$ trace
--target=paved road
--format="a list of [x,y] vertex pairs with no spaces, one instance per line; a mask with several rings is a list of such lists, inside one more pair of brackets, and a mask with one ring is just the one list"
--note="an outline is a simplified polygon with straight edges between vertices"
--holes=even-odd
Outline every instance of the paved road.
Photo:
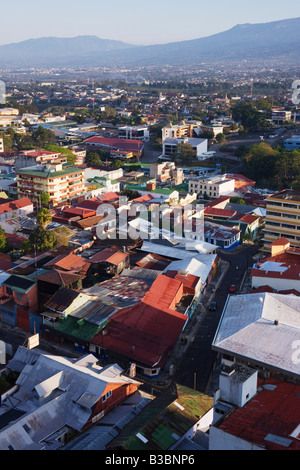
[[215,389],[215,384],[212,380],[214,368],[217,360],[217,354],[210,348],[221,317],[225,303],[228,297],[231,284],[235,284],[239,288],[243,280],[245,272],[252,264],[252,258],[258,251],[257,246],[243,246],[238,251],[230,253],[219,253],[220,257],[229,263],[229,268],[224,278],[215,295],[214,299],[217,303],[217,310],[214,312],[207,311],[198,329],[194,340],[187,350],[179,371],[177,373],[175,379],[177,382],[188,387],[192,388],[196,387],[200,392],[212,395]]

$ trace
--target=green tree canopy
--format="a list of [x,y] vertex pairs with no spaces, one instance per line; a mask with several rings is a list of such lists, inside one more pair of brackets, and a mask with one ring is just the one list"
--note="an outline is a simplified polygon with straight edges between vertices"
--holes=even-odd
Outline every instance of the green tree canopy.
[[44,228],[40,226],[30,233],[29,237],[24,244],[24,248],[28,253],[41,252],[47,251],[53,249],[54,246],[56,246],[57,242],[56,236],[54,232],[49,230],[45,230]]
[[40,210],[37,215],[37,221],[39,225],[43,228],[47,227],[48,224],[52,221],[52,217],[51,213],[48,208],[44,208]]

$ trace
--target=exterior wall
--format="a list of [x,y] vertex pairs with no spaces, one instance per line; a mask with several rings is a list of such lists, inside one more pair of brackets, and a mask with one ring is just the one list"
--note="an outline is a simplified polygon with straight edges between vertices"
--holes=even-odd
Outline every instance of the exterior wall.
[[39,198],[41,193],[48,193],[50,196],[50,200],[54,206],[61,202],[71,200],[79,195],[85,195],[84,170],[80,171],[79,169],[72,174],[66,174],[62,176],[56,177],[54,172],[53,176],[46,176],[45,172],[45,177],[39,176],[34,173],[25,175],[19,174],[17,176],[18,194],[19,198],[24,197],[29,197],[34,204],[39,204]]
[[197,431],[201,431],[206,432],[207,428],[211,426],[213,419],[213,406],[201,419],[178,440],[174,445],[169,448],[169,450],[173,450],[176,446],[185,439],[187,439],[191,440],[196,435]]
[[209,442],[209,450],[216,450],[214,451],[223,450],[247,450],[245,451],[254,450],[264,450],[256,445],[225,432],[224,431],[213,426],[210,427]]
[[269,252],[271,248],[269,245],[273,242],[282,237],[284,237],[290,242],[291,246],[300,247],[300,202],[292,201],[288,202],[288,201],[277,196],[277,197],[268,198],[266,208],[266,222],[264,232],[264,250]]
[[[100,419],[110,411],[124,401],[125,399],[136,391],[137,391],[139,384],[132,383],[130,384],[109,384],[104,391],[103,395],[95,406],[90,417],[90,418],[82,430],[89,428],[92,424],[96,422]],[[103,400],[103,396],[111,392],[111,396],[104,401]]]
[[252,279],[252,288],[259,288],[259,287],[268,285],[269,286],[277,291],[282,291],[294,289],[300,292],[300,280],[286,279],[282,278],[284,277],[278,278],[274,278],[266,276],[264,277],[253,276]]
[[217,199],[221,196],[230,194],[235,191],[235,184],[234,180],[225,180],[220,179],[220,180],[216,179],[215,181],[208,178],[209,179],[194,179],[189,181],[189,193],[195,193],[202,195],[206,194],[212,198]]

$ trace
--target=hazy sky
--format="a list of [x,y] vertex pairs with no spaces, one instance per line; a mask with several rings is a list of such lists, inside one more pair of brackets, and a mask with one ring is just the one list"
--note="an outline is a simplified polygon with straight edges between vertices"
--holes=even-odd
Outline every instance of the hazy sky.
[[65,37],[74,37],[80,35],[95,35],[104,39],[114,39],[138,45],[165,43],[198,38],[211,35],[229,29],[237,24],[248,23],[260,23],[292,18],[300,17],[300,0],[251,0],[247,2],[235,0],[215,0],[211,2],[200,0],[143,0],[53,0],[46,2],[39,0],[15,0],[1,5],[1,17],[0,44],[5,44],[22,41],[28,39],[48,36]]

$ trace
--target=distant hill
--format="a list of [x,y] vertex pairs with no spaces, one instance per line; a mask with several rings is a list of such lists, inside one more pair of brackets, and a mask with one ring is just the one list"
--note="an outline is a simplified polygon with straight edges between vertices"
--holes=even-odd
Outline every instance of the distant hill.
[[173,65],[190,65],[205,62],[226,62],[242,60],[257,61],[280,60],[284,62],[295,61],[295,65],[300,65],[300,18],[279,21],[259,24],[246,24],[238,25],[227,31],[203,38],[166,44],[145,46],[137,46],[118,41],[102,39],[95,36],[80,36],[73,38],[47,38],[33,39],[17,43],[0,46],[0,68],[9,67],[21,67],[102,66],[140,66],[168,64]]

